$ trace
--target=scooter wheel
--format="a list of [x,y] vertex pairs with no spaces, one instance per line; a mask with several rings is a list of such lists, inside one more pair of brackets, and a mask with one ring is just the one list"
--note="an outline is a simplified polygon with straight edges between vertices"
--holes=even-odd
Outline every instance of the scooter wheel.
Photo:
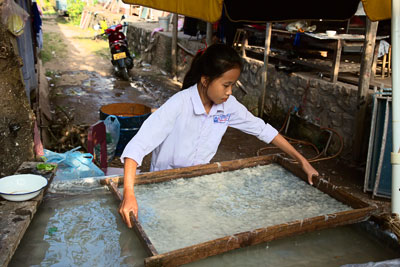
[[125,67],[121,69],[122,78],[125,80],[129,80],[129,76],[128,71],[126,67]]

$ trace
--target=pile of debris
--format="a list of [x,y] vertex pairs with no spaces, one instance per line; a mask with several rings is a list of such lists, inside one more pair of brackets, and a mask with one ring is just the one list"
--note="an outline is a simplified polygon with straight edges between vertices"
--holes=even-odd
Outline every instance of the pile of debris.
[[67,110],[62,107],[57,105],[55,110],[55,114],[53,114],[53,119],[48,128],[49,135],[51,136],[51,142],[48,146],[48,149],[57,152],[63,152],[68,151],[76,147],[80,146],[86,149],[87,145],[86,142],[89,125],[77,125],[73,123],[74,119],[74,116],[72,112]]

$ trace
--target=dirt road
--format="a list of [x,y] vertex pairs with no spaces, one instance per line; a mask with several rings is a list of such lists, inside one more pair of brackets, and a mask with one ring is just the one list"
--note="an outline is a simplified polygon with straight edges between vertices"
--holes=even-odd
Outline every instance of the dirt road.
[[50,52],[54,51],[52,59],[43,65],[47,69],[57,71],[77,71],[79,70],[94,71],[104,76],[109,75],[112,69],[109,61],[104,57],[100,56],[95,52],[104,50],[108,48],[107,44],[104,40],[93,41],[94,31],[88,30],[84,30],[79,27],[67,24],[62,22],[62,18],[53,17],[44,18],[43,23],[43,31],[51,37],[59,37],[59,41],[65,44],[66,51],[61,51],[60,55],[57,52],[57,48]]
[[55,110],[62,108],[64,113],[69,113],[75,124],[91,125],[99,119],[98,112],[101,106],[112,103],[133,102],[146,105],[152,108],[157,108],[171,95],[180,89],[180,84],[173,81],[153,66],[144,70],[140,66],[130,71],[131,81],[122,81],[114,75],[109,53],[108,42],[103,39],[93,39],[95,34],[94,30],[84,30],[76,26],[63,23],[60,18],[52,17],[44,20],[43,24],[45,53],[48,59],[44,64],[50,88],[51,101]]

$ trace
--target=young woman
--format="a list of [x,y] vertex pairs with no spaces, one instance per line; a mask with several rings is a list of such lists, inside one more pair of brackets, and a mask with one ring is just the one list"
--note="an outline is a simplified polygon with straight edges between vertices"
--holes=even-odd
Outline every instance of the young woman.
[[209,163],[215,154],[223,136],[228,126],[236,128],[246,133],[254,135],[264,142],[274,144],[299,162],[308,177],[308,182],[312,185],[312,176],[318,176],[318,173],[302,155],[279,134],[277,130],[259,118],[254,116],[232,96],[232,88],[240,76],[242,65],[242,61],[240,57],[232,47],[222,44],[214,44],[196,55],[192,62],[191,67],[184,79],[182,90],[174,95],[145,121],[138,132],[127,145],[121,157],[124,164],[124,198],[119,210],[128,227],[132,227],[129,217],[131,210],[137,218],[138,207],[134,192],[134,183],[137,169],[145,155],[152,152],[151,171],[155,171]]

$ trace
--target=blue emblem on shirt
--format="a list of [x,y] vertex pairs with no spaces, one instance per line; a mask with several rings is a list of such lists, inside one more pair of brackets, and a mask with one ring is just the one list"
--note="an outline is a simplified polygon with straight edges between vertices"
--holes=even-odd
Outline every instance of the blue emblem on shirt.
[[214,123],[227,123],[229,121],[231,114],[225,114],[227,115],[222,114],[221,115],[217,115],[213,116],[213,119]]

